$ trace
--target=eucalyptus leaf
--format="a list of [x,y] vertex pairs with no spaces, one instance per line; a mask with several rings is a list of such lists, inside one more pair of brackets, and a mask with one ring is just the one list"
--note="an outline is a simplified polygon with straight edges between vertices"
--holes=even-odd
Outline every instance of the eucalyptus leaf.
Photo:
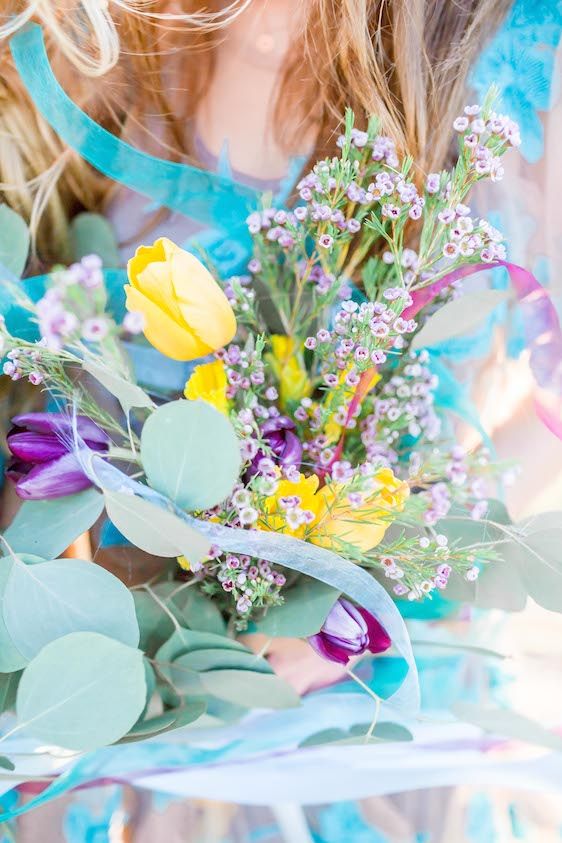
[[15,771],[15,766],[12,761],[6,757],[0,755],[0,768],[10,771]]
[[169,639],[156,653],[156,659],[160,662],[171,662],[181,655],[203,649],[225,649],[246,652],[246,648],[239,642],[227,636],[181,628],[176,629]]
[[4,673],[0,674],[0,713],[7,711],[13,710],[15,706],[17,690],[22,673],[19,671],[9,673]]
[[174,627],[173,623],[169,616],[155,600],[152,596],[145,591],[135,589],[132,593],[140,632],[139,648],[151,656],[155,653],[158,648],[171,636]]
[[308,577],[302,577],[297,584],[285,593],[285,601],[282,605],[269,608],[264,618],[256,622],[254,631],[259,632],[271,637],[288,637],[305,638],[318,632],[322,626],[328,614],[338,598],[341,592],[322,582]]
[[552,611],[562,612],[562,528],[554,529],[550,528],[531,533],[521,538],[520,542],[510,544],[510,560],[517,565],[522,584],[530,596],[541,606]]
[[273,673],[271,666],[266,660],[249,651],[245,652],[236,650],[222,649],[202,649],[182,655],[174,662],[174,666],[179,663],[186,667],[198,672],[205,672],[211,670],[224,669],[247,670],[263,673]]
[[470,333],[476,330],[496,307],[510,298],[510,292],[506,290],[485,289],[466,293],[460,297],[445,304],[429,317],[412,341],[412,348],[417,349],[434,346],[458,336]]
[[562,751],[562,736],[548,730],[539,723],[509,709],[503,708],[482,707],[472,703],[464,702],[458,702],[452,705],[452,713],[461,721],[470,723],[486,731],[557,751]]
[[72,220],[69,233],[70,237],[70,246],[73,258],[76,262],[86,255],[95,254],[101,258],[104,266],[109,267],[117,267],[121,264],[117,241],[112,227],[108,220],[100,214],[85,212],[79,214]]
[[227,669],[225,670],[213,670],[199,674],[199,678],[204,689],[211,695],[235,704],[249,708],[279,709],[298,706],[301,699],[290,685],[275,675],[241,670]]
[[161,406],[145,421],[141,437],[141,454],[143,466],[150,486],[168,497],[184,509],[191,511],[202,510],[220,503],[228,496],[238,478],[241,460],[239,444],[232,425],[224,415],[203,401],[178,400]]
[[95,563],[74,559],[60,559],[30,566],[17,559],[12,566],[5,591],[2,612],[7,630],[14,644],[26,659],[30,660],[49,642],[73,632],[98,632],[134,648],[139,644],[139,628],[135,613],[134,601],[130,592],[118,578]]
[[[213,633],[219,635],[224,635],[226,628],[226,624],[216,603],[211,598],[206,596],[193,586],[185,587],[178,591],[178,583],[173,583],[175,593],[173,597],[166,601],[168,605],[180,623],[194,630]],[[158,594],[158,586],[156,590]]]
[[154,555],[168,558],[183,555],[192,563],[198,562],[208,555],[211,542],[173,513],[157,506],[137,496],[118,492],[105,491],[105,504],[110,519],[121,533],[138,548]]
[[336,728],[323,730],[310,736],[300,743],[300,747],[310,747],[328,744],[333,745],[356,745],[386,742],[408,742],[413,740],[413,735],[408,729],[400,724],[383,721],[376,724],[372,737],[366,738],[370,725],[369,723],[355,725],[348,730]]
[[143,655],[140,651],[94,632],[77,632],[55,640],[46,646],[25,669],[17,691],[17,710],[18,724],[30,735],[44,742],[77,751],[89,751],[117,741],[133,727],[145,706],[146,686]]
[[103,497],[93,488],[63,498],[41,501],[24,501],[11,524],[4,533],[4,539],[15,553],[39,554],[44,558],[56,559],[79,536],[90,528],[100,516],[104,506]]
[[129,415],[131,409],[136,408],[152,409],[154,405],[153,401],[141,387],[116,374],[109,368],[92,360],[85,360],[82,365],[83,369],[93,377],[112,395],[118,400],[125,414]]
[[156,717],[145,720],[135,725],[125,737],[121,739],[120,743],[127,743],[147,739],[177,729],[182,728],[196,721],[205,713],[207,705],[204,699],[198,698],[189,700],[188,704],[164,713]]
[[20,278],[24,271],[29,251],[30,241],[30,234],[29,229],[22,217],[5,204],[0,204],[0,264],[16,277]]
[[[18,648],[13,641],[4,620],[3,613],[3,609],[5,602],[5,594],[14,562],[14,556],[8,556],[0,559],[0,605],[2,608],[0,611],[0,672],[7,675],[22,668],[27,664],[28,660]],[[40,557],[28,555],[22,555],[21,559],[29,564],[32,564],[45,561]]]

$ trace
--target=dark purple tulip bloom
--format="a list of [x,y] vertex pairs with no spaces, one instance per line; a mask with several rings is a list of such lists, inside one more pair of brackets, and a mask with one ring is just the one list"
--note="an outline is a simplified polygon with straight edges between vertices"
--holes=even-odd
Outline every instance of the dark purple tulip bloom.
[[[12,418],[13,427],[7,436],[7,444],[13,456],[6,470],[6,474],[15,484],[16,492],[21,499],[40,500],[61,497],[88,488],[91,484],[71,450],[73,434],[71,418],[65,414],[55,413],[27,413]],[[106,433],[87,417],[78,416],[76,422],[78,433],[88,447],[96,451],[106,451],[110,441]]]
[[308,641],[318,654],[331,661],[347,664],[351,657],[360,655],[368,650],[372,653],[378,653],[387,650],[391,644],[391,639],[376,619],[367,611],[354,605],[344,598],[340,598],[333,606],[318,634],[309,637]]
[[[278,416],[265,421],[260,427],[263,440],[269,445],[272,451],[272,459],[282,467],[292,466],[300,467],[302,456],[302,444],[295,432],[296,427],[293,421],[285,416]],[[250,477],[257,473],[260,460],[267,455],[260,450],[253,459],[247,473]]]

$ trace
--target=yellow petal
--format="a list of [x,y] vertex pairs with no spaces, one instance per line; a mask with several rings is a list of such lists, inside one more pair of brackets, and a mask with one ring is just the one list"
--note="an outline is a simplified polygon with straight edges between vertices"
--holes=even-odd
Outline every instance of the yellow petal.
[[186,384],[184,392],[185,397],[190,400],[200,399],[207,402],[221,412],[226,414],[228,410],[228,401],[226,396],[227,384],[226,370],[224,364],[220,359],[195,367],[192,374]]
[[127,267],[128,276],[131,284],[159,307],[171,316],[179,324],[183,323],[182,315],[177,303],[174,289],[172,283],[172,268],[168,255],[174,253],[169,249],[175,245],[164,238],[160,238],[151,246],[142,246],[138,248],[133,258],[129,260]]
[[236,333],[236,319],[226,296],[211,274],[195,256],[179,248],[172,256],[172,281],[179,309],[185,322],[207,345],[216,350],[229,343]]
[[127,297],[127,307],[130,311],[143,313],[145,323],[143,332],[149,342],[158,350],[165,355],[173,359],[183,361],[193,360],[205,356],[212,350],[186,328],[180,326],[171,317],[135,288],[127,285],[125,288]]

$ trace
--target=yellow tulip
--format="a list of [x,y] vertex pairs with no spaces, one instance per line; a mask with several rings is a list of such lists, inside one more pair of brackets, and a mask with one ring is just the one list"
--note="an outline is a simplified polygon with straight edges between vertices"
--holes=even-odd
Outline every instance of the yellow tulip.
[[[409,486],[395,477],[391,469],[385,468],[378,471],[373,477],[373,488],[364,494],[362,503],[357,507],[350,506],[346,489],[343,484],[332,483],[319,490],[319,479],[314,475],[307,478],[301,474],[299,481],[281,480],[275,494],[265,499],[263,506],[263,514],[258,524],[259,529],[285,533],[323,547],[337,550],[341,543],[349,543],[363,553],[370,551],[379,544],[392,520],[392,515],[403,510],[405,501],[409,494]],[[310,522],[290,528],[280,501],[291,496],[299,497],[299,508],[313,513]]]
[[200,399],[206,402],[222,413],[227,414],[228,408],[228,400],[226,395],[227,385],[227,379],[225,367],[222,360],[216,360],[211,362],[196,366],[186,384],[184,394],[187,399],[194,400]]
[[130,284],[125,286],[128,310],[142,313],[145,322],[144,333],[149,342],[159,351],[172,359],[184,361],[197,359],[217,350],[232,340],[236,332],[236,320],[227,298],[210,273],[196,257],[180,248],[167,238],[160,238],[151,246],[140,246],[128,264],[127,271]]
[[304,397],[309,396],[312,390],[312,386],[305,369],[296,353],[296,344],[294,338],[283,335],[273,335],[270,337],[271,351],[266,358],[278,382],[281,408],[285,408],[288,402],[298,402]]

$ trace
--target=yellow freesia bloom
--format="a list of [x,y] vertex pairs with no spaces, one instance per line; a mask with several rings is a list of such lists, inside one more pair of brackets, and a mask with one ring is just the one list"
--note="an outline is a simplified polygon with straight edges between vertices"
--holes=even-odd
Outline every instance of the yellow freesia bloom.
[[[379,544],[392,520],[392,514],[402,511],[409,492],[409,486],[395,477],[391,469],[383,468],[374,475],[372,488],[364,494],[362,503],[357,507],[351,507],[344,484],[331,483],[318,490],[319,480],[315,475],[307,478],[301,474],[298,483],[282,479],[274,495],[266,498],[263,506],[263,514],[258,524],[260,529],[285,533],[323,547],[337,548],[338,540],[354,545],[362,553],[368,552]],[[279,501],[292,496],[299,497],[299,508],[312,513],[309,522],[291,528],[287,522],[286,511]]]
[[210,273],[196,257],[180,248],[167,238],[160,238],[151,246],[140,246],[126,268],[130,284],[125,286],[128,310],[142,313],[145,322],[144,333],[149,342],[159,351],[172,359],[186,361],[202,357],[218,349],[232,340],[236,331],[236,320],[227,298]]
[[281,408],[285,408],[288,402],[297,402],[311,394],[312,387],[305,368],[301,363],[296,352],[297,348],[295,341],[292,337],[281,335],[270,336],[271,352],[266,358],[278,382]]
[[228,411],[228,400],[226,395],[227,385],[227,379],[225,367],[222,360],[217,360],[196,366],[186,384],[184,394],[187,399],[194,400],[200,399],[206,402],[225,415]]

